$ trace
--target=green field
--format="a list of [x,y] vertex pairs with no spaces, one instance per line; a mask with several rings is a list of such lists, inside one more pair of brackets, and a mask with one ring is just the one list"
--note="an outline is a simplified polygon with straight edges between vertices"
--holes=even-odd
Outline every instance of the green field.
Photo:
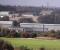
[[30,48],[34,48],[34,49],[42,47],[44,47],[51,50],[60,50],[60,40],[46,40],[34,39],[30,39],[18,38],[2,38],[0,39],[4,39],[4,40],[9,42],[10,43],[15,47],[20,47],[22,45],[28,46]]

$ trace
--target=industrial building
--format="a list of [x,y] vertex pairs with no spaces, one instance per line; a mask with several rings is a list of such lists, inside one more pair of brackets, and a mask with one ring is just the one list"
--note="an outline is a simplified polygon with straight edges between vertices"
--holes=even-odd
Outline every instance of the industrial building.
[[48,31],[46,32],[53,30],[58,31],[56,30],[60,30],[60,24],[47,24],[35,23],[20,23],[20,27],[23,28],[23,31],[27,31],[31,32],[29,31],[38,32],[45,32]]

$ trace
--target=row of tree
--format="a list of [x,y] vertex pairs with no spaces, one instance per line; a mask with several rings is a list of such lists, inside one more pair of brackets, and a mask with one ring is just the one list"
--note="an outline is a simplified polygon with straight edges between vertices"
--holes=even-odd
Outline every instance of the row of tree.
[[60,31],[59,30],[57,31],[52,30],[48,32],[40,33],[41,38],[42,37],[49,37],[53,38],[60,39]]
[[23,32],[19,32],[21,31],[17,32],[15,30],[11,30],[6,28],[0,28],[0,37],[7,37],[16,38],[20,37],[21,38],[32,38],[37,37],[37,34],[35,33]]
[[5,37],[18,38],[29,38],[42,37],[50,37],[60,39],[60,31],[56,31],[52,30],[47,32],[42,32],[44,33],[40,32],[36,32],[38,33],[32,32],[23,32],[19,31],[17,32],[16,30],[12,30],[5,28],[1,28],[0,26],[0,37]]

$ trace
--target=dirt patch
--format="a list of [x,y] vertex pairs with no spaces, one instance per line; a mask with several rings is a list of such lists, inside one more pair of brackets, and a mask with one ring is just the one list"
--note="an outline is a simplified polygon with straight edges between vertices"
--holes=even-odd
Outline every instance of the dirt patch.
[[14,48],[14,50],[21,50],[18,48]]
[[48,37],[36,37],[36,39],[40,39],[47,40],[56,40],[56,38]]

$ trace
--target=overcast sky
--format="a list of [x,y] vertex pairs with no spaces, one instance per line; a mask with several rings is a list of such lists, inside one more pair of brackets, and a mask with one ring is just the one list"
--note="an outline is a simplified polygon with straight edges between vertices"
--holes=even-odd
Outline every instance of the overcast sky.
[[50,6],[55,7],[60,7],[60,0],[0,0],[0,4],[7,5],[15,5],[28,6],[43,6],[41,5],[48,6],[46,5]]

